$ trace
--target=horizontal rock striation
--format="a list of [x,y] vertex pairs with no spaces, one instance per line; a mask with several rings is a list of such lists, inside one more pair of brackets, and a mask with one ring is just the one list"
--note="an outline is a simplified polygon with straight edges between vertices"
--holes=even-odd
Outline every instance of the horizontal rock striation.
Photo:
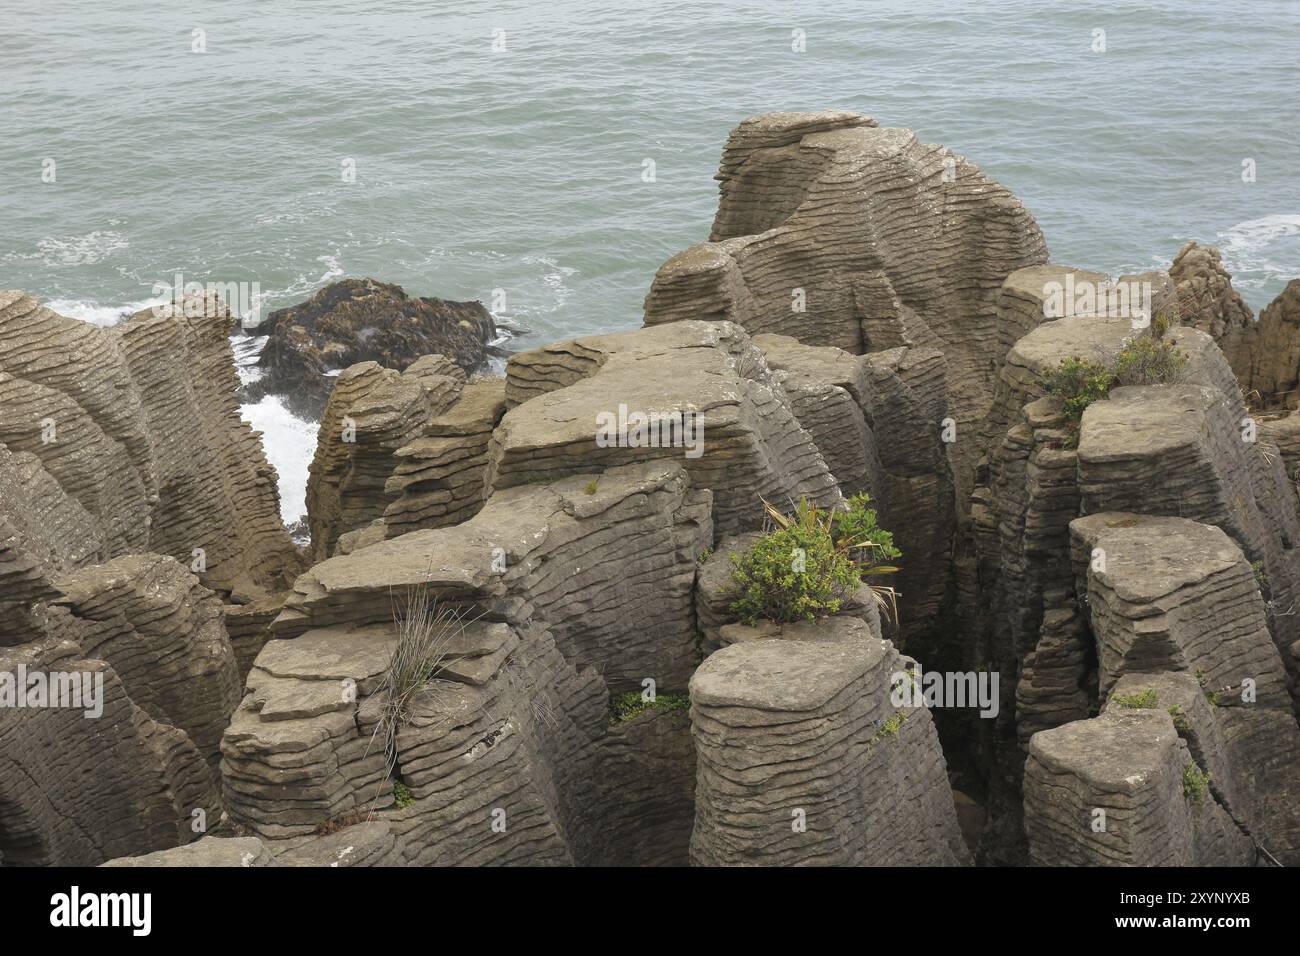
[[[0,467],[31,496],[41,495],[39,531],[5,547],[14,550],[33,549],[33,561],[70,569],[149,549],[170,555],[188,565],[194,562],[205,585],[224,592],[262,592],[284,587],[299,568],[299,557],[279,519],[275,477],[252,430],[240,419],[235,397],[235,372],[228,342],[229,313],[214,296],[136,315],[106,330],[57,315],[20,291],[0,292],[0,441],[12,455]],[[18,518],[0,498],[0,510],[14,531],[24,522],[31,533],[33,512]]]
[[[512,357],[507,370],[506,402],[513,403],[492,437],[487,481],[494,490],[592,472],[617,465],[653,460],[679,462],[690,474],[693,486],[714,491],[714,523],[719,533],[737,533],[762,524],[762,499],[785,506],[804,498],[826,507],[842,501],[840,489],[810,435],[799,423],[785,389],[743,329],[727,323],[687,322],[547,346]],[[658,416],[659,424],[638,430],[635,415]]]
[[1232,341],[1224,343],[1236,373],[1252,405],[1273,408],[1295,409],[1300,406],[1300,279],[1292,279],[1280,295],[1263,310],[1258,320]]
[[[247,695],[223,741],[223,777],[232,818],[297,854],[323,829],[373,817],[391,825],[396,859],[413,864],[628,862],[684,861],[692,780],[685,727],[665,711],[611,727],[607,701],[615,690],[641,690],[649,677],[661,693],[685,688],[697,654],[692,595],[697,557],[712,538],[708,492],[691,488],[681,467],[648,462],[554,483],[501,490],[472,519],[453,527],[413,532],[324,561],[302,577],[250,674]],[[416,587],[464,609],[474,622],[452,640],[436,678],[417,699],[397,735],[392,771],[375,736],[381,698],[375,695],[396,637],[393,620]],[[394,782],[406,787],[410,799],[396,800]]]
[[422,429],[421,436],[396,451],[396,465],[385,486],[385,492],[399,495],[385,510],[383,520],[386,537],[393,537],[415,530],[454,525],[469,518],[481,508],[486,499],[485,479],[488,463],[488,447],[493,431],[506,411],[504,379],[484,379],[467,384],[458,400],[445,412],[430,419]]
[[1269,627],[1279,651],[1284,655],[1300,636],[1300,619],[1293,613],[1300,598],[1300,554],[1295,549],[1300,536],[1294,489],[1277,454],[1250,437],[1245,410],[1236,394],[1194,385],[1125,387],[1113,390],[1106,401],[1094,403],[1085,411],[1078,453],[1080,489],[1084,512],[1123,511],[1190,518],[1222,528],[1261,571]]
[[890,701],[891,674],[902,669],[902,660],[887,641],[827,633],[822,640],[759,639],[729,646],[710,656],[691,679],[691,715],[698,760],[695,826],[691,841],[691,861],[697,865],[953,865],[967,861],[938,739],[926,708],[896,708]]
[[307,503],[313,550],[318,561],[332,555],[339,537],[380,518],[399,495],[399,489],[388,484],[399,462],[398,451],[422,435],[430,420],[454,407],[465,387],[465,373],[441,355],[428,355],[414,363],[402,374],[372,362],[357,364],[341,372],[321,419],[315,453],[308,472]]
[[1249,837],[1239,829],[1214,795],[1190,782],[1202,773],[1176,731],[1170,714],[1156,710],[1111,711],[1095,719],[1075,722],[1036,734],[1030,742],[1025,771],[1025,822],[1032,864],[1054,866],[1250,866],[1257,856]]
[[68,615],[67,630],[75,633],[83,656],[107,662],[129,689],[134,703],[156,720],[182,730],[206,758],[215,763],[223,730],[241,695],[237,662],[224,625],[220,600],[173,558],[152,554],[127,556],[70,574],[58,581],[59,596],[51,602],[52,607]]
[[0,682],[39,672],[50,686],[75,680],[89,688],[102,681],[91,710],[81,706],[0,706],[0,860],[9,865],[93,866],[114,857],[175,846],[197,837],[196,828],[217,823],[222,807],[205,757],[182,730],[156,720],[133,702],[122,680],[105,661],[82,658],[80,648],[71,641],[55,638],[0,650]]
[[948,414],[942,353],[936,350],[899,348],[857,356],[836,348],[804,345],[789,336],[761,335],[754,338],[790,396],[795,415],[814,440],[846,496],[865,491],[875,499],[881,526],[892,530],[903,557],[900,572],[888,582],[906,596],[907,616],[901,622],[902,634],[910,637],[931,623],[943,598],[949,579],[951,545],[956,529],[952,479],[941,424]]
[[1164,711],[1186,697],[1167,687],[1142,682],[1150,675],[1172,674],[1193,680],[1210,707],[1180,705],[1190,745],[1201,752],[1201,766],[1212,773],[1222,801],[1231,808],[1238,824],[1277,859],[1290,863],[1300,857],[1300,734],[1292,709],[1284,663],[1269,634],[1260,587],[1240,548],[1221,529],[1181,518],[1102,513],[1078,519],[1070,525],[1078,586],[1086,598],[1092,632],[1097,640],[1100,687],[1114,705],[1122,678],[1134,693],[1152,688],[1158,697],[1152,704]]
[[[646,325],[701,318],[736,322],[753,333],[787,334],[809,345],[833,346],[855,354],[907,345],[941,348],[946,358],[953,416],[961,432],[974,428],[986,413],[991,393],[993,363],[1000,359],[995,300],[1005,277],[1014,270],[1046,262],[1046,244],[1033,218],[1008,190],[985,177],[974,165],[943,147],[921,144],[910,130],[881,128],[870,118],[843,110],[814,113],[775,113],[749,118],[731,132],[719,170],[720,202],[709,240],[669,259],[658,271],[644,305]],[[958,487],[967,492],[972,459],[962,445],[956,446]]]

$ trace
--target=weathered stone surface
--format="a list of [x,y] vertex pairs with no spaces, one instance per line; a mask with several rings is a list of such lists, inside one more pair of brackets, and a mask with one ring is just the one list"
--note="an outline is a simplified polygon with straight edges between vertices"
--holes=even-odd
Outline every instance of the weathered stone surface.
[[56,582],[60,595],[50,603],[70,615],[69,630],[75,630],[82,656],[108,662],[128,689],[133,701],[154,719],[183,731],[206,758],[215,763],[223,730],[241,695],[237,662],[223,623],[220,600],[173,558],[148,554],[127,556],[72,573]]
[[[684,863],[694,775],[686,720],[673,712],[652,709],[628,722],[610,724],[609,698],[616,690],[641,690],[643,677],[654,677],[660,694],[685,688],[697,651],[691,599],[697,558],[711,539],[709,494],[691,489],[680,466],[653,462],[607,470],[589,493],[594,475],[500,491],[470,520],[454,527],[413,532],[323,562],[304,575],[249,676],[249,692],[223,740],[223,776],[231,817],[285,850],[276,854],[292,865],[315,865],[329,855],[319,842],[326,829],[341,841],[366,818],[388,825],[394,842],[374,857],[405,864]],[[423,587],[480,619],[450,641],[445,659],[398,734],[395,782],[376,739],[380,678],[395,638],[393,620],[411,587]],[[496,810],[505,813],[505,832],[492,829]],[[394,782],[410,791],[399,808]]]
[[300,558],[280,520],[275,474],[266,461],[255,433],[240,419],[236,399],[236,375],[226,335],[231,316],[214,296],[139,314],[108,330],[60,316],[19,291],[0,292],[0,442],[13,454],[0,461],[0,509],[11,533],[6,551],[33,551],[28,563],[72,569],[134,552],[157,551],[190,565],[201,548],[203,582],[215,590],[255,594],[284,587],[300,567]]
[[943,434],[948,411],[942,353],[932,349],[893,349],[858,357],[836,348],[805,345],[788,336],[761,335],[754,338],[791,397],[794,414],[813,439],[846,496],[865,491],[874,497],[881,526],[891,530],[902,555],[900,571],[887,582],[906,596],[907,613],[899,623],[904,637],[930,627],[948,584],[952,542],[957,529],[952,480]]
[[[975,428],[987,411],[999,345],[995,301],[1003,281],[1013,270],[1046,262],[1046,245],[1032,217],[1009,191],[985,177],[977,167],[943,147],[921,144],[910,130],[880,128],[868,117],[843,110],[817,113],[776,113],[750,118],[731,131],[719,171],[720,203],[709,240],[669,259],[656,275],[644,307],[646,325],[701,318],[736,322],[752,332],[792,335],[806,344],[836,347],[855,354],[904,346],[940,348],[946,358],[952,410],[960,431]],[[958,446],[958,488],[968,492],[966,450]]]
[[409,531],[454,525],[472,516],[486,500],[487,490],[485,483],[490,438],[506,409],[504,379],[485,379],[467,384],[460,398],[443,414],[434,417],[425,424],[420,437],[396,450],[396,466],[385,486],[385,492],[399,495],[385,510],[383,521],[386,537],[394,537]]
[[[220,600],[172,557],[147,554],[126,556],[62,575],[52,583],[49,599],[29,609],[36,637],[0,650],[0,681],[16,681],[24,668],[83,693],[77,700],[55,699],[50,706],[23,706],[15,700],[0,702],[0,853],[7,862],[93,865],[111,857],[172,846],[195,838],[195,820],[214,826],[222,811],[214,774],[220,737],[241,693],[236,659],[223,625]],[[95,698],[96,681],[102,682],[102,698]]]
[[682,467],[664,461],[611,468],[602,475],[580,475],[546,486],[528,485],[497,492],[476,516],[456,527],[413,532],[319,564],[300,578],[273,630],[284,637],[346,621],[375,624],[392,621],[392,589],[429,584],[488,603],[496,616],[525,601],[544,619],[566,657],[600,669],[612,686],[639,690],[641,679],[652,676],[663,690],[685,688],[697,650],[692,605],[696,559],[712,538],[708,492],[692,486]]
[[314,420],[320,417],[339,371],[359,363],[372,362],[400,371],[422,356],[435,353],[449,357],[465,374],[483,367],[488,356],[488,345],[497,335],[491,314],[479,302],[454,302],[431,297],[409,297],[400,286],[360,277],[330,283],[301,304],[271,312],[254,332],[268,336],[257,363],[262,376],[246,388],[248,399],[254,401],[266,394],[282,395],[287,406],[303,417]]
[[1208,789],[1198,797],[1184,790],[1184,773],[1200,772],[1168,713],[1157,710],[1112,710],[1097,718],[1075,722],[1033,735],[1025,768],[1025,825],[1033,864],[1059,866],[1247,866],[1255,863],[1255,848]]
[[[745,331],[733,324],[691,321],[547,346],[512,357],[507,370],[507,401],[513,403],[492,437],[487,481],[495,489],[593,471],[630,462],[667,459],[684,465],[694,486],[714,491],[714,523],[720,533],[736,533],[760,526],[763,516],[762,499],[785,504],[804,498],[827,507],[842,501],[841,491],[809,433],[799,424],[783,387]],[[598,444],[600,416],[619,416],[621,408],[626,414],[681,415],[701,424],[700,431],[661,433],[654,447],[635,447],[611,434]],[[634,424],[627,437],[640,441]]]
[[20,674],[19,665],[48,674],[79,674],[82,680],[102,679],[101,714],[87,717],[84,709],[65,707],[0,707],[0,857],[9,865],[94,866],[111,858],[175,846],[197,837],[191,828],[199,811],[214,823],[222,810],[207,762],[183,731],[156,721],[132,701],[117,674],[104,661],[80,659],[78,646],[69,641],[51,640],[0,650],[0,674]]
[[1113,390],[1107,400],[1092,404],[1084,413],[1078,452],[1080,493],[1084,512],[1125,511],[1190,518],[1222,528],[1262,572],[1269,628],[1281,654],[1300,637],[1300,618],[1293,613],[1300,599],[1300,554],[1294,549],[1300,538],[1293,487],[1278,456],[1260,443],[1243,440],[1245,411],[1237,394],[1194,385],[1124,387]]
[[123,857],[105,862],[102,867],[262,867],[279,865],[271,856],[265,844],[259,839],[252,837],[221,837],[209,836],[188,845],[135,856]]
[[1244,391],[1253,406],[1295,409],[1300,406],[1300,288],[1300,279],[1292,279],[1280,295],[1263,310],[1258,320],[1232,339],[1223,344]]
[[1240,338],[1254,324],[1252,312],[1232,286],[1230,274],[1223,268],[1221,253],[1217,248],[1202,246],[1195,242],[1188,242],[1181,247],[1169,269],[1169,275],[1176,287],[1178,307],[1177,319],[1180,324],[1196,328],[1208,334],[1220,345],[1236,369],[1236,352]]
[[902,668],[902,660],[887,641],[759,639],[726,647],[707,658],[691,681],[692,723],[697,751],[696,819],[690,857],[696,865],[952,865],[969,859],[959,830],[943,756],[927,709],[895,708],[890,700],[891,675]]
[[400,487],[388,483],[399,463],[399,450],[422,436],[429,421],[453,408],[465,388],[465,373],[441,355],[424,356],[400,373],[371,362],[354,365],[341,372],[321,418],[316,450],[308,472],[307,503],[313,551],[319,561],[333,554],[340,535],[359,529],[380,517],[399,496]]
[[[1179,674],[1194,680],[1212,705],[1208,710],[1181,704],[1181,712],[1199,730],[1188,741],[1202,757],[1202,768],[1214,773],[1219,795],[1241,827],[1278,859],[1288,863],[1300,858],[1300,736],[1291,704],[1283,658],[1270,638],[1260,586],[1239,547],[1221,529],[1182,518],[1103,513],[1074,520],[1071,529],[1078,587],[1085,596],[1096,641],[1101,689],[1115,700],[1120,679],[1128,675]],[[1129,687],[1152,687],[1159,693],[1162,687],[1129,680]],[[1180,701],[1171,698],[1162,709]]]

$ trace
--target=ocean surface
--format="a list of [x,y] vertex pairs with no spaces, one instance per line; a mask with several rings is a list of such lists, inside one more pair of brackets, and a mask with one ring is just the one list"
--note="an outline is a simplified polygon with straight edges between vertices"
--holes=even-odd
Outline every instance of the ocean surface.
[[[706,237],[716,202],[714,174],[726,134],[741,118],[765,111],[837,107],[858,110],[962,153],[1021,197],[1042,225],[1054,260],[1113,274],[1165,266],[1186,239],[1219,245],[1237,288],[1257,314],[1300,269],[1300,1],[1290,0],[1112,2],[823,0],[781,3],[445,2],[441,0],[155,3],[138,0],[0,0],[0,288],[24,288],[64,314],[106,325],[153,301],[153,287],[182,273],[186,281],[257,283],[262,312],[297,302],[336,277],[365,275],[401,284],[409,293],[492,302],[494,289],[506,292],[497,315],[519,333],[513,347],[640,325],[642,301],[656,268],[671,254]],[[270,399],[244,409],[280,473],[285,520],[299,516],[316,430]],[[247,365],[259,342],[235,342]],[[646,159],[654,161],[654,182],[642,181]]]

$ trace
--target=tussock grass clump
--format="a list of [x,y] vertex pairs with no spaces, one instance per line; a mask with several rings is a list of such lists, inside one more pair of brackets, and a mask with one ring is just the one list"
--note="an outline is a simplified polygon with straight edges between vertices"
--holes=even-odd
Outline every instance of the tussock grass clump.
[[[380,702],[380,714],[371,738],[370,746],[381,745],[386,758],[387,776],[391,777],[397,767],[397,738],[400,728],[409,722],[412,700],[445,670],[450,645],[476,618],[468,621],[465,609],[454,605],[441,604],[428,588],[411,588],[403,601],[394,603],[394,626],[397,638],[383,676],[383,682],[372,697]],[[400,796],[399,787],[410,797],[409,790],[399,782],[394,787],[395,794]]]

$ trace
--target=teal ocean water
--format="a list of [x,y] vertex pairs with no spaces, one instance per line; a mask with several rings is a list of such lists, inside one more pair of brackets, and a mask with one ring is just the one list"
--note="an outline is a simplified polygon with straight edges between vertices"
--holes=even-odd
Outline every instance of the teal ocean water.
[[[501,318],[528,332],[516,345],[636,326],[653,271],[672,253],[706,236],[717,197],[713,175],[727,131],[745,116],[778,109],[851,108],[956,149],[1015,192],[1041,222],[1054,260],[1114,274],[1168,264],[1183,240],[1219,244],[1236,286],[1257,313],[1300,269],[1300,7],[1292,0],[1110,2],[865,0],[622,4],[579,0],[476,4],[421,0],[153,4],[135,0],[5,0],[0,35],[0,287],[25,289],[78,319],[110,323],[178,273],[193,281],[257,282],[265,310],[296,302],[336,276],[367,275],[399,283],[412,293],[490,302],[495,289],[506,290]],[[271,402],[246,408],[283,477],[286,515],[296,515],[315,429]],[[654,182],[641,178],[646,159],[655,161]]]

